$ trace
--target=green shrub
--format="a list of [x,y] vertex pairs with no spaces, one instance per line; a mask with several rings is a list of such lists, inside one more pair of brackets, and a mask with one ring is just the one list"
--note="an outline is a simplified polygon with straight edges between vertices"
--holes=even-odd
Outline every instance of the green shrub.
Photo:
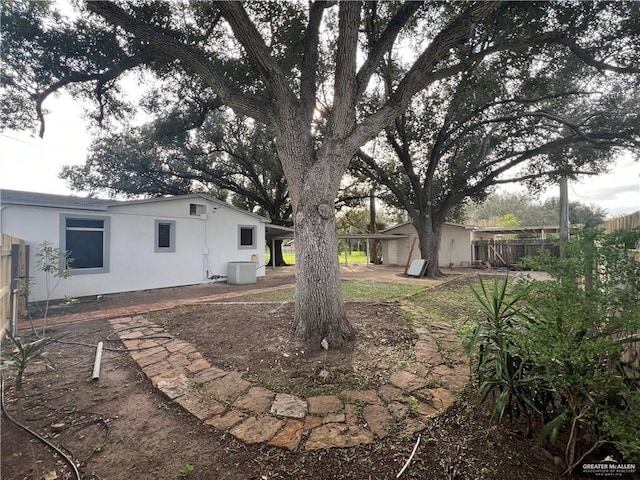
[[476,294],[485,312],[469,345],[478,359],[476,371],[484,400],[494,399],[498,421],[502,419],[502,412],[537,414],[542,422],[538,440],[556,442],[561,434],[565,444],[565,460],[569,471],[599,447],[614,448],[628,460],[640,459],[640,442],[636,429],[640,422],[640,375],[630,365],[623,362],[622,355],[628,341],[637,341],[637,333],[640,329],[640,264],[626,250],[634,246],[640,237],[640,230],[606,234],[590,230],[563,246],[566,257],[559,259],[546,255],[528,261],[529,266],[550,272],[553,281],[526,280],[513,285],[512,300],[507,300],[507,285],[496,283],[491,293],[483,286]]
[[191,477],[193,475],[194,471],[194,467],[192,464],[186,463],[181,469],[179,473],[179,478],[182,479],[187,479]]

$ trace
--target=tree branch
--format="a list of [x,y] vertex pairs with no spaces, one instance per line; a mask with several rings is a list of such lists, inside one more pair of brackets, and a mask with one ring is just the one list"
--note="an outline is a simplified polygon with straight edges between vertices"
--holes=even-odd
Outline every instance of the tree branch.
[[357,169],[370,178],[374,178],[389,189],[394,194],[398,201],[412,217],[418,214],[414,206],[406,194],[406,191],[399,187],[396,181],[388,176],[386,171],[381,168],[371,155],[369,155],[361,149],[358,150],[355,156],[363,161],[363,165]]
[[133,34],[139,39],[147,41],[173,58],[177,59],[197,72],[203,79],[218,95],[224,103],[239,113],[252,117],[261,122],[268,124],[273,123],[273,104],[264,99],[242,91],[228,81],[206,53],[200,49],[186,44],[180,41],[175,33],[146,23],[130,15],[117,5],[109,1],[86,1],[85,4],[88,10],[101,16],[107,21]]
[[361,2],[340,2],[339,7],[339,31],[333,94],[333,106],[328,124],[329,136],[337,139],[346,137],[351,132],[355,125],[356,62],[357,58],[358,33],[358,27],[360,20]]
[[618,73],[640,73],[640,67],[632,66],[621,67],[595,59],[588,51],[578,45],[575,40],[567,37],[565,37],[558,40],[559,43],[568,47],[576,57],[580,59],[584,63],[595,68],[600,71],[610,71]]
[[316,84],[318,61],[319,30],[324,11],[329,5],[325,0],[318,0],[311,4],[309,15],[309,21],[305,32],[303,57],[301,61],[301,73],[300,96],[305,119],[310,123],[312,119],[316,103]]
[[383,107],[362,121],[354,131],[349,140],[355,149],[375,137],[378,132],[405,111],[413,95],[438,79],[445,78],[465,70],[471,64],[489,54],[488,50],[470,56],[456,65],[434,71],[434,67],[449,54],[451,50],[465,43],[473,35],[476,24],[494,12],[499,6],[500,2],[477,2],[453,20],[444,28],[440,31],[406,74],[396,89],[391,95]]
[[235,1],[220,1],[216,3],[220,9],[224,18],[229,22],[236,38],[244,48],[248,56],[255,64],[268,88],[278,103],[284,102],[290,107],[298,103],[289,85],[284,72],[271,55],[269,49],[265,43],[263,38],[249,17],[241,2]]
[[391,19],[382,33],[372,46],[366,60],[357,73],[357,84],[356,97],[359,98],[364,92],[372,75],[385,54],[391,49],[399,33],[406,24],[423,4],[423,2],[417,1],[409,1],[404,3]]
[[39,137],[43,138],[45,131],[45,119],[42,107],[44,102],[50,95],[67,86],[74,83],[81,83],[95,81],[101,82],[103,84],[116,78],[124,72],[142,64],[149,60],[149,56],[144,55],[127,58],[112,68],[103,72],[90,74],[78,72],[75,72],[68,76],[55,82],[38,95],[36,103],[36,113],[40,124]]

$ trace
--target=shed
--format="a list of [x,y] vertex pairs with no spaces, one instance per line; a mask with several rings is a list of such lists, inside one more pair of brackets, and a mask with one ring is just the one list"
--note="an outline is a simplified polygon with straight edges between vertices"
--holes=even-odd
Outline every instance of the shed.
[[[417,232],[412,222],[405,222],[379,232],[388,235],[397,235],[399,238],[389,238],[381,240],[383,263],[389,265],[406,265],[412,260],[420,258],[420,252]],[[442,229],[439,256],[439,263],[440,267],[457,266],[471,266],[471,231],[474,227],[447,222]],[[412,243],[414,245],[413,252],[411,252]]]
[[31,300],[38,301],[46,298],[45,278],[43,273],[36,268],[38,247],[43,241],[50,241],[53,245],[70,252],[72,259],[72,277],[60,283],[51,298],[74,297],[188,285],[227,278],[228,262],[255,262],[257,278],[265,275],[265,225],[269,220],[206,195],[196,194],[140,200],[121,201],[27,192],[2,189],[0,193],[0,227],[2,232],[22,239],[30,245],[30,275],[32,279]]

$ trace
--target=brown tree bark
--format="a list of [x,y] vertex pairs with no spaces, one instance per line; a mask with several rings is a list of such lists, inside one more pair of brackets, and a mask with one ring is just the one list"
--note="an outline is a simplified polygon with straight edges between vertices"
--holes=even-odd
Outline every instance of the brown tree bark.
[[312,350],[319,350],[325,338],[330,348],[340,347],[355,337],[356,331],[347,318],[343,302],[338,255],[338,243],[335,212],[335,201],[340,180],[351,157],[342,152],[326,150],[326,158],[315,158],[301,145],[300,136],[279,135],[278,140],[282,152],[296,151],[300,153],[281,156],[285,172],[291,171],[290,176],[299,178],[300,182],[295,192],[290,188],[294,213],[296,257],[295,334],[307,342]]
[[274,240],[273,245],[269,242],[267,242],[267,246],[270,252],[269,261],[266,265],[268,267],[289,266],[284,260],[282,248],[283,240]]
[[424,218],[413,222],[417,232],[420,245],[420,250],[421,258],[428,260],[428,264],[425,276],[431,278],[435,278],[442,275],[439,263],[439,256],[442,225],[434,225],[430,218]]

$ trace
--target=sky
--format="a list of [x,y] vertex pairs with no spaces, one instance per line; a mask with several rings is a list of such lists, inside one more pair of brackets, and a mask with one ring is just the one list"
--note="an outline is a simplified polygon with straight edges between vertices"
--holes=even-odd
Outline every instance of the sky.
[[[45,105],[50,112],[46,120],[46,130],[44,140],[26,132],[0,131],[0,188],[67,195],[82,195],[82,192],[74,192],[58,176],[63,165],[79,165],[84,163],[91,140],[87,120],[83,118],[82,106],[63,94],[57,98],[48,99]],[[587,204],[594,204],[606,210],[610,218],[640,211],[640,160],[628,155],[618,159],[611,169],[610,174],[587,178],[578,182],[569,182],[569,200]],[[541,197],[559,196],[559,187],[551,187]]]

